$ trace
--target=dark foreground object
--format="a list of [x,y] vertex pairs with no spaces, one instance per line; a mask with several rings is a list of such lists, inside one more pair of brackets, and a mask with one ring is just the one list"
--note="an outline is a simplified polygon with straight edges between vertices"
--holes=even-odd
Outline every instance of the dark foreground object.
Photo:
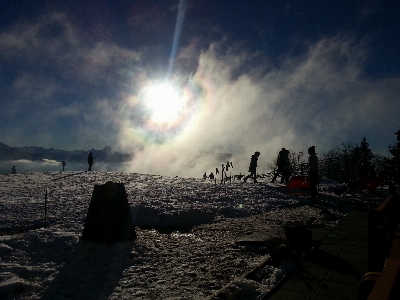
[[400,299],[400,230],[398,229],[400,204],[397,194],[388,196],[379,207],[369,212],[368,219],[368,271],[363,277],[359,286],[359,300],[368,299],[374,300],[375,299],[383,300],[388,299]]
[[136,238],[136,233],[130,210],[124,185],[123,183],[115,183],[110,181],[102,185],[95,185],[81,238],[83,240],[105,241],[109,244],[119,242],[123,242],[130,241]]
[[293,270],[265,296],[261,299],[280,300],[300,300],[305,299],[309,300],[326,299],[358,299],[358,287],[360,280],[368,269],[367,254],[368,256],[368,234],[367,230],[368,220],[368,211],[360,208],[355,208],[334,228],[327,227],[319,228],[312,228],[312,241],[320,240],[320,246],[308,253],[298,266]]

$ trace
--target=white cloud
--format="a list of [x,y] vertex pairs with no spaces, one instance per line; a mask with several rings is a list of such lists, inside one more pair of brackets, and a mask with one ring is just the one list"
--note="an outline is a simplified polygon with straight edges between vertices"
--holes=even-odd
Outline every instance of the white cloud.
[[[347,141],[355,136],[361,141],[362,128],[372,129],[376,127],[391,129],[381,125],[389,119],[398,120],[399,108],[393,106],[398,88],[399,79],[383,79],[376,81],[363,77],[362,67],[366,54],[364,48],[350,39],[339,37],[327,38],[309,47],[309,51],[302,57],[294,59],[289,58],[279,68],[267,71],[262,77],[246,73],[236,76],[241,69],[248,71],[248,65],[255,56],[242,52],[235,53],[233,49],[221,54],[217,42],[201,54],[194,78],[200,84],[204,94],[195,117],[189,125],[188,129],[171,140],[159,145],[150,145],[143,143],[133,168],[173,175],[166,170],[188,174],[195,176],[220,165],[223,161],[217,162],[216,157],[196,156],[201,151],[221,152],[233,154],[233,159],[241,162],[235,171],[246,171],[250,156],[256,150],[261,152],[260,161],[260,172],[265,171],[268,164],[280,148],[284,147],[297,151],[306,151],[309,146],[315,145],[319,151],[326,150]],[[123,135],[125,145],[130,139]]]
[[43,159],[43,160],[45,164],[54,165],[59,165],[60,163],[60,162],[53,160],[47,159]]

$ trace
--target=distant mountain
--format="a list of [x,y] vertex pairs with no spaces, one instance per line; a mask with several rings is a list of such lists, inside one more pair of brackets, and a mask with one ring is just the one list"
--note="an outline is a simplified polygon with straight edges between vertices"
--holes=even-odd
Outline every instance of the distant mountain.
[[40,147],[32,146],[16,147],[12,147],[0,142],[0,160],[6,161],[24,159],[34,161],[42,161],[46,159],[58,161],[82,162],[86,162],[88,154],[91,150],[95,161],[106,162],[124,162],[131,161],[133,157],[133,154],[124,154],[114,151],[110,146],[106,146],[101,150],[97,150],[93,149],[85,151],[86,150],[76,150],[70,151],[55,149],[53,148],[47,149]]

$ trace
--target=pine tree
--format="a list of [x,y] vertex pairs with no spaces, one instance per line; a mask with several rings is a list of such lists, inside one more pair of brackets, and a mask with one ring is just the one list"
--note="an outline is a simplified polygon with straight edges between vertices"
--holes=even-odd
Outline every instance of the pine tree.
[[375,168],[373,164],[372,165],[372,160],[374,156],[371,149],[369,147],[369,143],[367,142],[365,137],[361,140],[360,145],[356,145],[355,149],[353,151],[353,163],[355,170],[356,168],[357,177],[364,177],[375,176],[376,174]]
[[388,147],[388,151],[391,155],[391,157],[390,158],[386,158],[384,162],[385,163],[384,172],[388,177],[395,177],[396,171],[395,172],[396,158],[398,148],[397,144],[392,145],[391,143]]

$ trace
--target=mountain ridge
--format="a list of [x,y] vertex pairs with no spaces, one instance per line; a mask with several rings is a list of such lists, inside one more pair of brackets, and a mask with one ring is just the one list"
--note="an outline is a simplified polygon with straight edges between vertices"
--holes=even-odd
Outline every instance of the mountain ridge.
[[127,162],[133,160],[133,153],[129,154],[125,154],[115,151],[108,145],[101,150],[89,149],[91,150],[71,150],[73,151],[55,149],[53,148],[47,149],[42,147],[34,146],[12,147],[0,142],[0,161],[19,160],[24,159],[32,161],[44,161],[45,159],[59,161],[82,162],[87,161],[88,152],[92,152],[94,157],[95,161],[106,162]]

